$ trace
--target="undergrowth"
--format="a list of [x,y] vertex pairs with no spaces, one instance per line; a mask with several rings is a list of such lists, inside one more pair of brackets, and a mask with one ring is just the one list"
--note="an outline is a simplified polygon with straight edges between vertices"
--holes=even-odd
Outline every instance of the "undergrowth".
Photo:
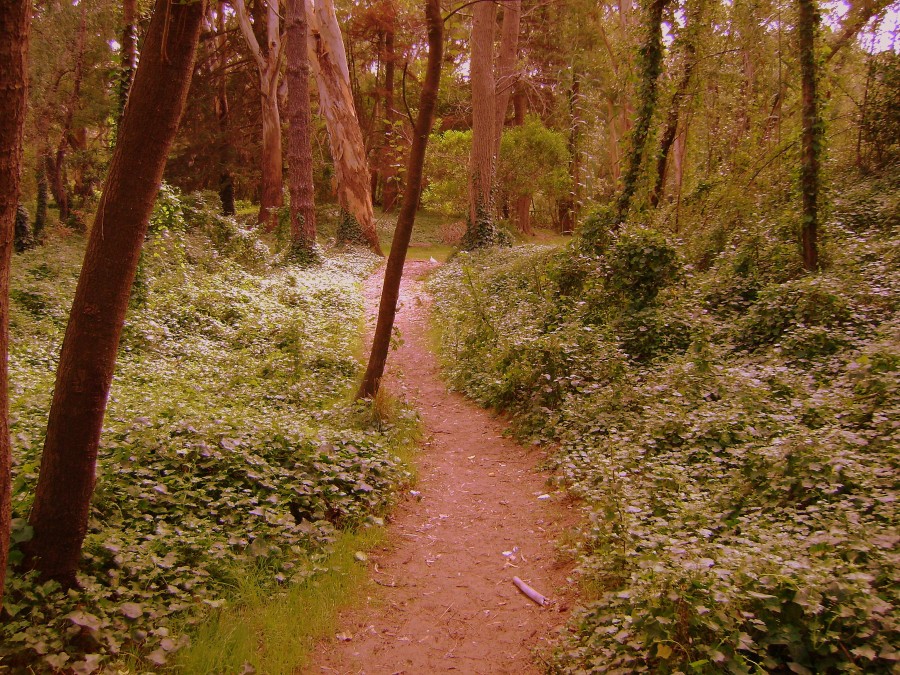
[[557,250],[533,247],[462,254],[431,282],[445,365],[452,385],[484,404],[510,412],[517,436],[557,444],[556,478],[584,503],[588,518],[575,551],[589,596],[573,616],[552,665],[553,673],[757,673],[896,672],[899,663],[896,482],[900,437],[900,243],[891,208],[854,217],[853,203],[873,204],[857,190],[841,206],[829,226],[831,267],[818,275],[802,276],[793,261],[797,249],[771,231],[737,232],[718,255],[691,259],[691,246],[633,226],[614,237]]
[[[418,424],[414,412],[401,406],[373,412],[370,405],[350,402],[359,365],[356,359],[362,319],[361,280],[378,262],[371,254],[349,251],[327,257],[319,266],[296,266],[233,219],[219,217],[200,195],[189,198],[162,190],[142,257],[122,342],[100,446],[96,486],[79,579],[82,589],[64,592],[53,582],[39,584],[32,575],[9,574],[0,631],[0,663],[15,671],[65,669],[88,674],[131,654],[145,670],[160,671],[188,641],[192,627],[214,609],[237,604],[243,577],[253,574],[260,591],[275,595],[318,578],[341,531],[378,526],[397,489],[411,479],[405,462],[398,457],[417,440]],[[13,443],[13,565],[22,557],[16,546],[30,536],[27,518],[37,475],[55,368],[84,247],[84,238],[55,236],[44,246],[15,257],[12,285],[10,370]]]

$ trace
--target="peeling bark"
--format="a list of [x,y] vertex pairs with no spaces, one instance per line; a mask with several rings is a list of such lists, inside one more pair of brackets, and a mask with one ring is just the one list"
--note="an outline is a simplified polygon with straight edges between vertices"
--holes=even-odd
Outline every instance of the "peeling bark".
[[348,65],[342,37],[332,0],[306,0],[309,23],[309,61],[318,86],[320,111],[326,121],[337,180],[338,203],[342,211],[354,220],[365,243],[379,255],[383,255],[376,232],[372,200],[370,176],[362,134],[351,91]]

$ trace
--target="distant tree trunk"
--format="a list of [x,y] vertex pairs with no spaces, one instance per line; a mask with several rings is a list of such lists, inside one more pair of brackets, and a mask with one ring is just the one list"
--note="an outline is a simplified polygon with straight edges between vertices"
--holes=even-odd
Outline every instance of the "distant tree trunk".
[[205,2],[180,3],[175,0],[157,0],[146,38],[94,224],[91,231],[60,356],[37,487],[29,521],[35,532],[26,548],[26,566],[38,570],[43,579],[54,579],[67,587],[75,586],[80,552],[87,529],[90,500],[94,486],[97,451],[120,336],[143,240],[166,160],[186,100]]
[[37,163],[36,178],[37,189],[35,218],[33,228],[33,235],[36,243],[40,244],[43,238],[43,233],[46,227],[48,191],[48,187],[46,168],[46,164],[39,159]]
[[342,214],[341,239],[365,244],[379,255],[383,255],[377,236],[373,211],[370,176],[363,137],[353,100],[346,54],[332,0],[316,0],[314,7],[311,0],[307,0],[307,14],[310,29],[309,58],[318,86],[320,111],[326,122],[337,181],[338,201]]
[[399,193],[399,181],[397,165],[400,160],[400,155],[395,125],[397,118],[394,99],[395,81],[395,32],[396,10],[392,1],[390,7],[390,15],[386,18],[388,25],[385,31],[384,46],[385,79],[384,86],[384,144],[381,155],[382,195],[382,207],[385,212],[394,211]]
[[66,222],[70,219],[71,211],[71,197],[69,193],[68,182],[66,171],[66,161],[67,149],[73,145],[72,128],[75,115],[80,104],[81,87],[83,76],[87,28],[87,3],[82,1],[78,33],[75,44],[72,91],[67,102],[61,135],[52,161],[51,186],[55,199],[59,208],[59,217],[61,222]]
[[[515,219],[516,225],[520,232],[530,235],[533,234],[530,219],[531,201],[531,197],[527,195],[520,195],[515,197]],[[520,126],[524,125],[525,121],[527,102],[525,94],[521,87],[518,85],[514,97],[515,125]]]
[[288,166],[290,193],[291,242],[294,250],[307,257],[313,256],[316,242],[316,222],[312,163],[310,98],[309,94],[308,25],[304,0],[286,0],[286,42],[288,101],[287,116],[289,125],[288,138]]
[[266,48],[262,48],[255,35],[244,0],[232,0],[240,28],[257,66],[259,78],[262,132],[261,182],[260,189],[260,207],[257,219],[259,223],[269,223],[270,229],[274,222],[269,210],[283,205],[283,159],[280,114],[278,106],[278,89],[282,44],[279,28],[278,2],[274,0],[268,3],[266,14]]
[[558,203],[560,233],[567,234],[574,232],[580,198],[581,168],[581,160],[579,150],[579,142],[581,122],[580,111],[580,79],[578,71],[573,68],[572,83],[569,95],[570,128],[568,142],[568,148],[570,155],[570,161],[569,172],[572,184],[569,195]]
[[0,609],[2,604],[8,557],[11,520],[11,451],[9,421],[8,373],[9,278],[14,236],[14,228],[19,196],[23,147],[23,132],[26,113],[28,70],[27,64],[28,40],[31,12],[31,0],[0,0]]
[[496,105],[495,86],[492,66],[494,37],[496,21],[496,2],[489,0],[474,4],[471,43],[470,74],[472,111],[472,148],[470,158],[468,187],[469,191],[469,214],[464,244],[468,249],[495,244],[493,215],[494,143],[496,119]]
[[419,106],[407,168],[403,199],[386,268],[373,345],[365,375],[356,398],[373,398],[380,386],[384,371],[395,317],[403,269],[421,193],[426,146],[432,129],[441,73],[441,62],[443,47],[443,20],[441,15],[440,0],[426,0],[425,9],[427,24],[429,49],[425,78],[422,85]]
[[647,34],[640,50],[640,80],[638,90],[638,103],[637,118],[631,133],[630,150],[623,179],[623,187],[617,202],[617,223],[625,222],[635,192],[644,154],[649,136],[652,119],[657,103],[658,81],[662,68],[663,45],[662,38],[662,14],[670,0],[649,0],[646,29]]
[[119,101],[118,119],[120,123],[126,106],[128,95],[132,82],[137,60],[137,32],[136,28],[137,0],[123,0],[123,26],[121,40],[121,69],[118,93]]
[[798,27],[802,88],[802,145],[800,179],[803,204],[801,234],[804,267],[808,271],[814,271],[819,268],[818,245],[818,197],[820,184],[819,167],[822,138],[817,99],[817,68],[815,52],[815,35],[819,19],[818,11],[814,0],[798,0]]
[[521,11],[521,0],[506,0],[502,3],[503,13],[499,53],[497,62],[495,87],[496,95],[494,151],[495,163],[499,153],[506,114],[518,77],[516,66],[518,54],[518,42],[520,29]]
[[226,51],[228,42],[225,26],[225,19],[224,0],[218,0],[215,13],[216,35],[218,62],[218,84],[215,102],[215,110],[222,141],[219,148],[220,175],[218,189],[223,215],[232,216],[236,214],[233,177],[230,167],[232,155],[232,146],[230,126],[230,108],[227,89],[227,68],[228,60]]
[[685,29],[689,33],[686,39],[684,47],[684,69],[681,77],[676,86],[667,116],[656,160],[654,184],[649,198],[651,208],[656,208],[662,195],[665,184],[667,163],[669,154],[677,133],[681,106],[686,96],[697,60],[697,48],[696,41],[702,9],[700,4],[694,16],[689,18],[689,22]]

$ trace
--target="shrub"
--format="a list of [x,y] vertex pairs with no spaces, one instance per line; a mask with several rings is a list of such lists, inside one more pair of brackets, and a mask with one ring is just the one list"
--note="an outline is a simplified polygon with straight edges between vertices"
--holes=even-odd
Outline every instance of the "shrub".
[[676,250],[659,232],[642,228],[631,228],[621,231],[613,243],[607,258],[608,268],[606,286],[612,293],[619,296],[628,306],[639,309],[653,301],[662,289],[676,280],[680,272],[680,266]]

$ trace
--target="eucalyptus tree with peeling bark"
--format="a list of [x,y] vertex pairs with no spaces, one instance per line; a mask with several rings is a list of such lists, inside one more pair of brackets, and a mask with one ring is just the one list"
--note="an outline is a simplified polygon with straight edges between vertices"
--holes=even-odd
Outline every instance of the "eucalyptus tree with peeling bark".
[[279,73],[283,40],[280,32],[277,0],[267,2],[266,19],[266,44],[261,46],[254,32],[244,0],[231,0],[242,33],[247,43],[257,67],[259,78],[262,130],[261,185],[258,223],[271,222],[270,209],[283,206],[283,158],[280,113],[278,103]]
[[90,502],[94,487],[97,452],[119,342],[143,240],[161,180],[168,152],[177,130],[189,88],[205,5],[203,0],[184,3],[174,0],[158,0],[149,26],[87,248],[61,352],[37,486],[29,521],[35,537],[27,544],[26,564],[47,579],[55,579],[65,586],[74,586],[83,541],[87,531]]
[[428,139],[432,130],[441,74],[441,61],[443,49],[443,20],[441,16],[439,0],[426,0],[425,9],[429,48],[425,78],[422,85],[419,106],[408,163],[402,203],[387,264],[372,349],[363,381],[357,394],[358,398],[373,398],[380,386],[384,371],[396,312],[402,273],[422,189],[424,160]]
[[377,236],[372,202],[371,183],[365,147],[351,91],[349,70],[342,36],[332,0],[306,0],[309,23],[309,59],[318,87],[320,112],[326,121],[337,181],[338,202],[342,213],[342,225],[338,237],[350,241],[357,239],[378,254],[383,256]]
[[0,0],[0,608],[2,608],[3,592],[7,566],[11,520],[11,450],[9,428],[8,368],[9,283],[15,221],[19,197],[23,149],[23,133],[26,111],[26,94],[28,74],[27,60],[31,7],[31,0]]

